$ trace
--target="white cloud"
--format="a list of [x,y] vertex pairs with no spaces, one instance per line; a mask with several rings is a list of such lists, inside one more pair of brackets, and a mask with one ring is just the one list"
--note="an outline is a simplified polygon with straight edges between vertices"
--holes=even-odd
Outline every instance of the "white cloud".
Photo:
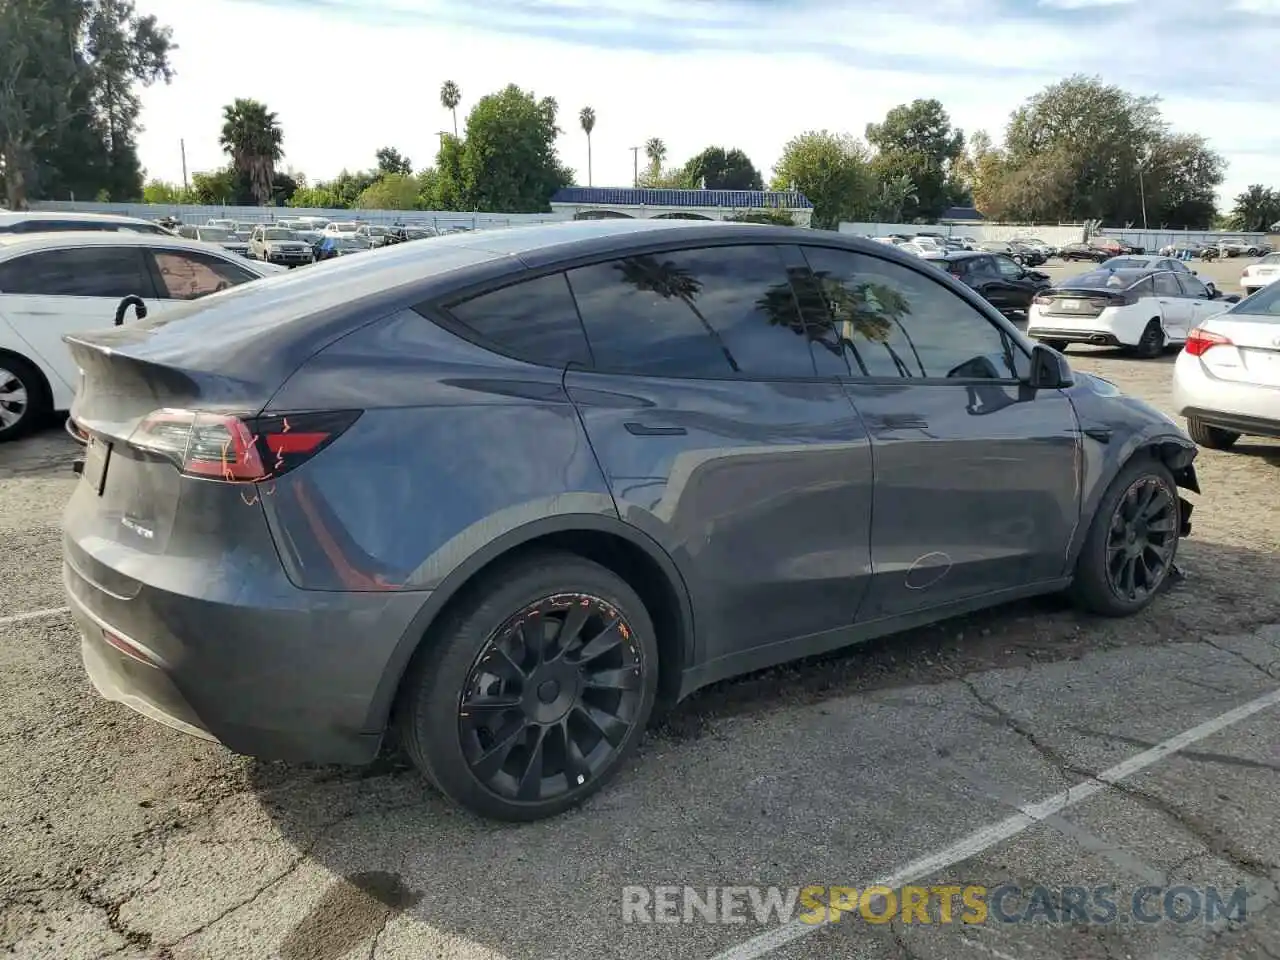
[[[920,97],[938,97],[962,129],[985,128],[999,139],[1009,112],[1036,89],[1096,59],[1097,33],[993,18],[979,0],[934,0],[927,14],[904,8],[877,13],[842,5],[790,14],[777,7],[731,2],[703,5],[657,0],[639,4],[561,0],[554,8],[563,28],[548,29],[544,4],[502,7],[502,31],[476,27],[477,9],[449,0],[395,0],[370,6],[359,16],[331,13],[332,4],[251,3],[244,0],[141,0],[138,7],[174,29],[175,82],[145,91],[140,153],[149,177],[181,181],[180,141],[185,141],[188,171],[213,169],[226,161],[217,142],[222,106],[241,96],[262,100],[278,114],[285,133],[286,163],[314,180],[372,165],[377,147],[395,146],[421,167],[432,160],[438,144],[437,132],[453,127],[437,96],[441,82],[452,78],[464,92],[459,123],[478,97],[510,83],[556,98],[561,107],[561,156],[586,183],[586,144],[576,120],[581,106],[594,106],[598,119],[592,142],[595,185],[630,185],[633,147],[656,135],[669,145],[669,162],[681,161],[709,144],[741,147],[767,176],[787,139],[805,130],[825,127],[859,134],[894,105]],[[1261,110],[1275,112],[1269,104],[1206,103],[1171,100],[1165,113],[1178,128],[1206,134],[1230,157],[1232,142],[1248,152]],[[1245,152],[1233,159],[1226,194],[1258,180],[1279,179],[1262,157]],[[664,53],[595,47],[626,29],[649,29]],[[1189,62],[1198,72],[1214,69],[1192,51]],[[584,43],[542,38],[576,31]],[[1044,73],[1036,78],[1019,75],[1030,63]]]

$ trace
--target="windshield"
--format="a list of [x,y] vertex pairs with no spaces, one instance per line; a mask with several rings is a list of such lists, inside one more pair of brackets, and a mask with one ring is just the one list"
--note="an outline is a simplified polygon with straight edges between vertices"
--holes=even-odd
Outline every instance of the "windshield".
[[222,228],[214,227],[199,228],[197,232],[198,239],[206,241],[220,242],[235,239],[235,235],[232,231]]
[[1142,269],[1148,266],[1147,261],[1135,258],[1114,258],[1105,262],[1105,266],[1110,269]]
[[285,229],[274,228],[276,229],[269,229],[265,231],[265,239],[270,240],[293,240],[298,239],[292,231]]
[[368,234],[372,236],[385,236],[388,232],[386,228],[380,227],[368,227],[367,230]]
[[1258,263],[1263,264],[1271,265],[1280,264],[1280,253],[1274,253],[1264,256]]

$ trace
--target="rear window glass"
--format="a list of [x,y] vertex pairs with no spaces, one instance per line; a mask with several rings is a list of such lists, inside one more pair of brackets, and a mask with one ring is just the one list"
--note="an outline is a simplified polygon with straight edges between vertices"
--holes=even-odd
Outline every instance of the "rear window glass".
[[1262,288],[1227,311],[1229,317],[1240,316],[1241,319],[1259,319],[1268,322],[1280,322],[1280,280]]
[[1131,274],[1127,274],[1108,270],[1100,270],[1085,273],[1059,282],[1058,286],[1062,288],[1077,289],[1091,289],[1122,290],[1128,288],[1137,278]]
[[590,355],[586,339],[565,275],[558,273],[514,284],[452,306],[448,312],[470,330],[502,352],[528,361],[561,366],[570,362],[589,364]]

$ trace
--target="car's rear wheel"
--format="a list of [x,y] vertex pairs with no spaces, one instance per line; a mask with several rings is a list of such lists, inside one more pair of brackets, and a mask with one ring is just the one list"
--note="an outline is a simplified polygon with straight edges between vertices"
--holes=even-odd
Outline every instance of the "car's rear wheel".
[[634,750],[652,710],[657,690],[658,652],[650,614],[628,584],[607,569],[570,553],[543,553],[500,568],[475,585],[439,629],[434,629],[402,688],[397,718],[400,739],[411,759],[449,799],[479,815],[510,821],[531,821],[555,815],[579,803],[604,786]]
[[1068,341],[1059,339],[1051,339],[1039,338],[1039,342],[1059,352],[1065,351],[1068,345]]
[[52,413],[52,405],[42,377],[37,369],[27,361],[15,356],[0,356],[0,442],[15,440],[29,433],[47,420]]
[[1181,528],[1181,505],[1172,474],[1164,464],[1140,453],[1123,467],[1102,498],[1093,517],[1076,568],[1071,591],[1074,602],[1087,611],[1108,616],[1127,616],[1145,609],[1165,582],[1175,561]]
[[1165,337],[1160,320],[1153,318],[1148,323],[1134,349],[1137,356],[1143,359],[1152,359],[1160,356],[1163,352],[1165,345]]
[[1188,418],[1188,434],[1198,445],[1209,449],[1220,450],[1226,450],[1235,444],[1241,436],[1240,432],[1231,431],[1210,425],[1196,418]]

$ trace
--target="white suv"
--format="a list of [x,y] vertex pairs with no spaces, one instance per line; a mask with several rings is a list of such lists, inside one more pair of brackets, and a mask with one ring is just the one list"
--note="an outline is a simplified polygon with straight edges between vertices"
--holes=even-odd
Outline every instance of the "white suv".
[[54,411],[70,409],[79,373],[62,339],[67,334],[111,327],[119,314],[124,315],[124,297],[139,297],[147,314],[163,313],[181,304],[282,270],[243,259],[212,244],[166,236],[131,233],[96,232],[32,234],[0,238],[0,442],[11,440],[36,427]]

